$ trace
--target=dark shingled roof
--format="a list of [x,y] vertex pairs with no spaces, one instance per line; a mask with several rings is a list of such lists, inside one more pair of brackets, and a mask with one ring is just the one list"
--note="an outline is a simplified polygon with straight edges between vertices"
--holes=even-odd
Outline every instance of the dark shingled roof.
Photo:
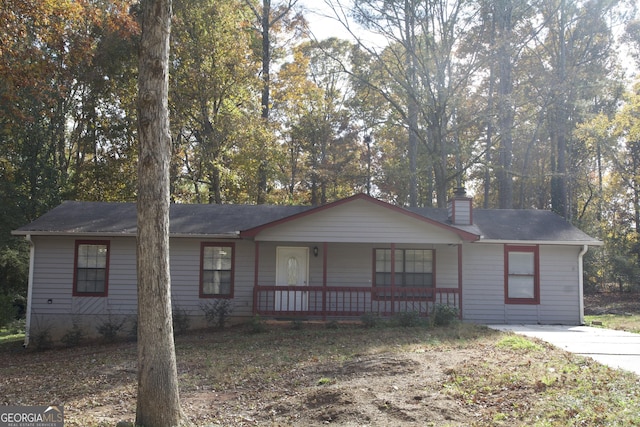
[[[232,234],[238,231],[262,225],[312,208],[308,206],[239,205],[189,204],[172,204],[170,208],[170,233],[177,235],[215,235]],[[17,229],[13,234],[135,234],[137,227],[136,203],[85,202],[66,201],[29,224]]]
[[[430,220],[480,236],[480,240],[490,240],[544,242],[556,242],[597,245],[602,243],[584,233],[559,216],[549,211],[531,210],[495,210],[473,209],[473,225],[468,226],[452,225],[447,218],[447,210],[435,208],[407,208],[406,210]],[[234,235],[238,232],[251,229],[314,209],[308,206],[182,204],[172,204],[170,212],[170,231],[173,235],[214,236]],[[13,232],[18,235],[74,234],[83,235],[134,235],[136,231],[136,208],[134,203],[84,202],[68,201],[63,203],[34,221]]]

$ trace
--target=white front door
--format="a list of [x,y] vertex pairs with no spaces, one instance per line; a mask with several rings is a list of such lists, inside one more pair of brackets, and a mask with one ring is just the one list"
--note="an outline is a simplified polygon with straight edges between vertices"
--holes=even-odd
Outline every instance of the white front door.
[[[276,286],[294,286],[301,287],[308,286],[308,271],[309,247],[277,247],[276,266]],[[308,310],[308,292],[302,288],[297,290],[275,291],[275,311],[304,311]]]

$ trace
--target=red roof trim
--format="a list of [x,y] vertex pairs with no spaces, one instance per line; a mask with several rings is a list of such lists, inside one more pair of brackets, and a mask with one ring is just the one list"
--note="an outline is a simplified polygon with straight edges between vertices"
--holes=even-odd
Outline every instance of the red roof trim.
[[245,230],[240,232],[240,237],[247,238],[253,238],[265,230],[310,215],[358,200],[363,200],[391,210],[401,214],[444,229],[453,232],[466,241],[477,241],[481,236],[458,229],[409,211],[405,209],[374,198],[363,193],[360,193],[355,195],[304,211],[260,226]]

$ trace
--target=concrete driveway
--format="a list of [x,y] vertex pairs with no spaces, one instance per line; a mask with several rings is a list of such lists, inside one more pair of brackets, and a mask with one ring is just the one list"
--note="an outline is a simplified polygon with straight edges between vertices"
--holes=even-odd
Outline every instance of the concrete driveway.
[[584,356],[590,357],[599,362],[608,366],[633,372],[640,375],[640,334],[636,334],[622,331],[582,326],[540,325],[489,325],[490,328],[503,331],[509,331],[519,334],[540,339],[552,344],[564,350]]

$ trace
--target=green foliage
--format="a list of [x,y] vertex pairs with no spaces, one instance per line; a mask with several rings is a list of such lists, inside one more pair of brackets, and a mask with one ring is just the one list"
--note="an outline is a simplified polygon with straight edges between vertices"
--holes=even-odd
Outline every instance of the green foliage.
[[29,255],[27,244],[16,244],[17,247],[8,247],[0,248],[0,292],[11,295],[26,295]]
[[8,295],[4,295],[0,294],[0,328],[1,328],[7,325],[13,320],[15,319],[16,314],[16,310],[14,306],[14,298]]
[[7,343],[14,343],[18,344],[24,340],[25,334],[25,319],[13,320],[6,328],[0,328],[0,345]]
[[211,326],[222,329],[225,325],[233,311],[232,301],[228,299],[217,299],[210,302],[201,303],[200,307],[204,314],[206,322]]
[[304,326],[304,321],[300,319],[295,319],[291,321],[291,328],[294,330],[302,330]]
[[334,320],[327,322],[325,326],[328,329],[339,329],[339,325],[338,321]]
[[265,332],[267,329],[266,323],[264,321],[260,316],[256,314],[256,315],[252,317],[248,324],[249,328],[249,333],[256,334]]
[[7,325],[7,330],[12,334],[23,334],[25,333],[26,325],[26,320],[24,319],[16,319],[12,321]]
[[79,345],[85,337],[85,333],[84,329],[78,320],[74,319],[72,323],[72,327],[62,336],[61,340],[63,344],[68,347],[74,347]]
[[433,308],[432,319],[434,326],[448,326],[458,321],[459,319],[459,312],[457,308],[449,305],[443,304],[438,304]]
[[0,249],[0,327],[5,326],[18,317],[24,317],[26,306],[27,280],[28,274],[28,246],[25,244],[19,244],[15,241],[11,245]]
[[96,327],[97,332],[108,342],[112,342],[116,340],[120,331],[121,331],[124,326],[126,322],[126,318],[122,317],[119,318],[115,316],[109,315],[107,317],[102,319],[101,321]]
[[364,314],[360,317],[362,324],[365,328],[373,328],[381,325],[382,321],[382,320],[379,314],[375,312],[368,312]]
[[130,325],[127,332],[127,338],[130,340],[135,341],[137,340],[138,324],[138,320],[137,315],[136,315],[129,317],[129,323]]
[[53,341],[51,333],[52,326],[48,326],[44,327],[37,327],[32,330],[29,339],[30,344],[37,350],[40,351],[51,349],[53,346]]
[[402,312],[397,314],[395,317],[400,327],[415,327],[425,323],[421,318],[418,312]]
[[189,329],[191,320],[189,315],[187,311],[179,307],[174,306],[172,312],[172,317],[174,334],[182,334],[186,333]]

